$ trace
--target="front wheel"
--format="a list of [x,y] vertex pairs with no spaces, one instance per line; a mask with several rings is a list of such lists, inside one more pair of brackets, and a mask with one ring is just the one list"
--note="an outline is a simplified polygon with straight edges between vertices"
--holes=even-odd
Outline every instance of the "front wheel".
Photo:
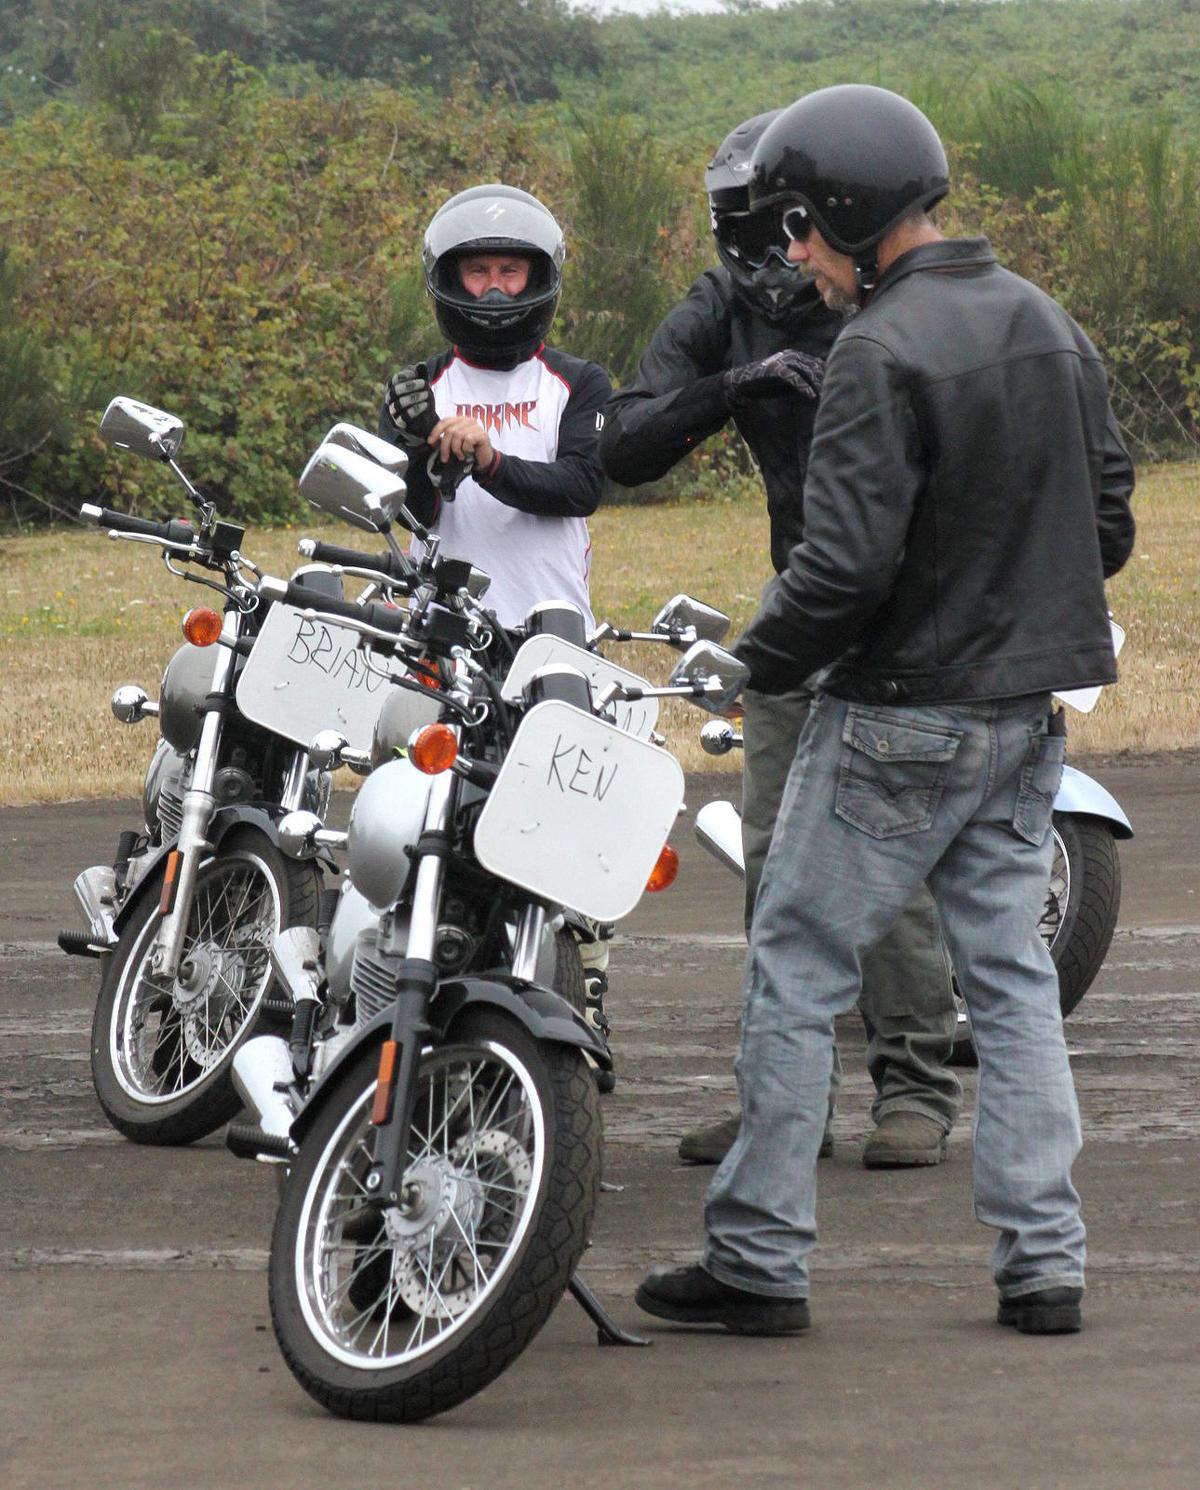
[[263,999],[271,982],[270,949],[274,934],[285,927],[315,922],[320,880],[313,865],[287,860],[267,837],[252,830],[239,830],[226,836],[215,854],[200,864],[187,920],[179,973],[169,985],[150,974],[150,958],[161,919],[154,887],[150,885],[125,926],[105,972],[93,1020],[91,1065],[97,1097],[112,1125],[133,1141],[159,1145],[185,1144],[212,1132],[236,1115],[242,1105],[232,1084],[232,1055],[261,1021]]
[[305,1390],[330,1411],[351,1418],[407,1422],[421,1420],[465,1401],[497,1377],[528,1345],[565,1289],[587,1242],[598,1195],[601,1127],[596,1090],[579,1051],[569,1046],[537,1045],[515,1021],[494,1011],[469,1010],[456,1024],[446,1045],[426,1049],[419,1064],[410,1147],[398,1205],[384,1206],[370,1199],[363,1183],[373,1161],[376,1131],[369,1122],[379,1054],[371,1048],[350,1066],[306,1137],[290,1173],[274,1228],[269,1265],[270,1305],[276,1336],[289,1367]]
[[[1058,971],[1061,1009],[1064,1019],[1077,1007],[1101,968],[1112,940],[1120,909],[1121,877],[1115,837],[1109,825],[1101,819],[1057,813],[1053,815],[1054,851],[1050,882],[1039,928]],[[959,999],[959,1029],[954,1048],[953,1063],[971,1065],[976,1062],[964,1003]]]

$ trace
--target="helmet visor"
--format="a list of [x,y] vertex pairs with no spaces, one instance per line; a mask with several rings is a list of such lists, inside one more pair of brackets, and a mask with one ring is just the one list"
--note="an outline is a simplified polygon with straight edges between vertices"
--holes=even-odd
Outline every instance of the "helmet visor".
[[813,220],[804,205],[794,205],[784,210],[781,217],[782,232],[788,242],[804,242],[809,238],[814,226]]
[[730,256],[749,269],[762,269],[773,255],[782,260],[786,260],[786,242],[778,210],[767,209],[753,212],[716,212],[713,218],[713,230],[718,243]]

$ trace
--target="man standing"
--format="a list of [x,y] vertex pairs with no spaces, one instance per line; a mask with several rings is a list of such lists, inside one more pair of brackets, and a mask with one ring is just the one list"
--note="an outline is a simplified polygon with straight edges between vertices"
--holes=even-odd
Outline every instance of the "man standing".
[[[634,377],[609,402],[599,451],[608,476],[628,486],[656,479],[732,418],[763,474],[771,526],[771,557],[777,572],[803,537],[802,490],[824,362],[842,323],[822,302],[811,280],[786,260],[778,210],[750,211],[749,178],[753,150],[780,110],[746,120],[723,141],[706,171],[705,181],[720,267],[706,271],[656,331]],[[931,899],[922,886],[893,929],[865,959],[860,1009],[868,1036],[868,1065],[877,1090],[872,1114],[877,1126],[865,1145],[863,1162],[874,1169],[937,1164],[961,1103],[961,1085],[947,1066],[955,1035],[956,1013],[948,965]],[[748,928],[787,777],[813,696],[803,678],[783,693],[746,692],[742,826],[746,875],[745,914]],[[737,1138],[740,1113],[683,1136],[678,1153],[688,1163],[719,1163]],[[828,1110],[833,1111],[840,1075],[836,1046]]]
[[736,648],[759,691],[784,690],[829,667],[791,770],[751,932],[739,1070],[743,1119],[738,1140],[715,1177],[706,1201],[707,1245],[701,1265],[653,1271],[638,1289],[638,1303],[658,1316],[752,1333],[796,1332],[808,1326],[808,1254],[815,1240],[815,1162],[823,1128],[834,1018],[857,997],[862,954],[891,925],[920,882],[930,883],[971,1020],[980,1066],[974,1150],[976,1215],[998,1232],[993,1259],[1000,1323],[1030,1334],[1079,1329],[1086,1239],[1070,1169],[1082,1141],[1052,962],[1036,928],[1051,864],[1050,808],[1061,776],[1064,742],[1051,691],[1115,680],[1103,580],[1122,566],[1133,545],[1132,468],[1109,409],[1104,368],[1086,335],[1047,295],[999,267],[985,239],[944,241],[926,213],[950,189],[945,155],[930,122],[909,102],[882,89],[853,85],[820,90],[789,107],[759,141],[751,181],[751,205],[780,207],[791,259],[811,272],[827,305],[860,309],[830,357],[805,485],[805,535]]

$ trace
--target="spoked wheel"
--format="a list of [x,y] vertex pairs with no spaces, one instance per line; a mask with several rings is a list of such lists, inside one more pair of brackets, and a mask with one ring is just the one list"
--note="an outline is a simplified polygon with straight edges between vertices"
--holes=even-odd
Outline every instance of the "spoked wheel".
[[237,1113],[241,1105],[231,1082],[231,1056],[260,1022],[261,1006],[272,977],[269,956],[272,937],[280,929],[315,917],[319,881],[313,866],[289,861],[261,834],[232,833],[198,871],[178,976],[167,982],[150,972],[150,959],[160,920],[156,895],[148,894],[126,927],[105,975],[95,1013],[92,1034],[92,1071],[98,1097],[113,1126],[137,1142],[180,1145],[210,1133]]
[[379,1056],[374,1047],[352,1064],[308,1133],[291,1171],[274,1229],[269,1267],[272,1319],[283,1354],[301,1385],[329,1410],[346,1417],[393,1421],[418,1421],[464,1401],[497,1377],[534,1337],[568,1284],[587,1242],[597,1198],[600,1161],[600,1120],[595,1086],[577,1049],[535,1044],[515,1021],[492,1011],[469,1011],[454,1030],[453,1043],[427,1050],[421,1059],[409,1154],[398,1206],[379,1205],[364,1188],[377,1134],[369,1120]]
[[[1039,928],[1059,974],[1060,1004],[1064,1018],[1075,1009],[1093,982],[1107,954],[1119,915],[1121,891],[1120,867],[1114,835],[1105,821],[1057,813],[1053,817],[1054,852],[1050,882]],[[976,1064],[965,1005],[959,997],[959,1018],[953,1058],[956,1064]]]

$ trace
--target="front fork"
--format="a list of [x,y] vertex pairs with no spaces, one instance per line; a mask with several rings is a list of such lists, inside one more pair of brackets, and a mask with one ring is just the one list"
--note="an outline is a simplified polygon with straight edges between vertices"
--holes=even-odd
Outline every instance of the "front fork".
[[[179,976],[183,947],[200,863],[212,847],[208,836],[216,804],[213,790],[222,736],[224,710],[232,699],[237,641],[241,632],[243,613],[235,604],[226,609],[210,690],[188,789],[183,796],[180,829],[176,846],[168,856],[160,903],[161,921],[150,956],[150,970],[153,977],[170,984]],[[308,758],[305,751],[297,751],[287,775],[281,805],[288,810],[302,805]]]

